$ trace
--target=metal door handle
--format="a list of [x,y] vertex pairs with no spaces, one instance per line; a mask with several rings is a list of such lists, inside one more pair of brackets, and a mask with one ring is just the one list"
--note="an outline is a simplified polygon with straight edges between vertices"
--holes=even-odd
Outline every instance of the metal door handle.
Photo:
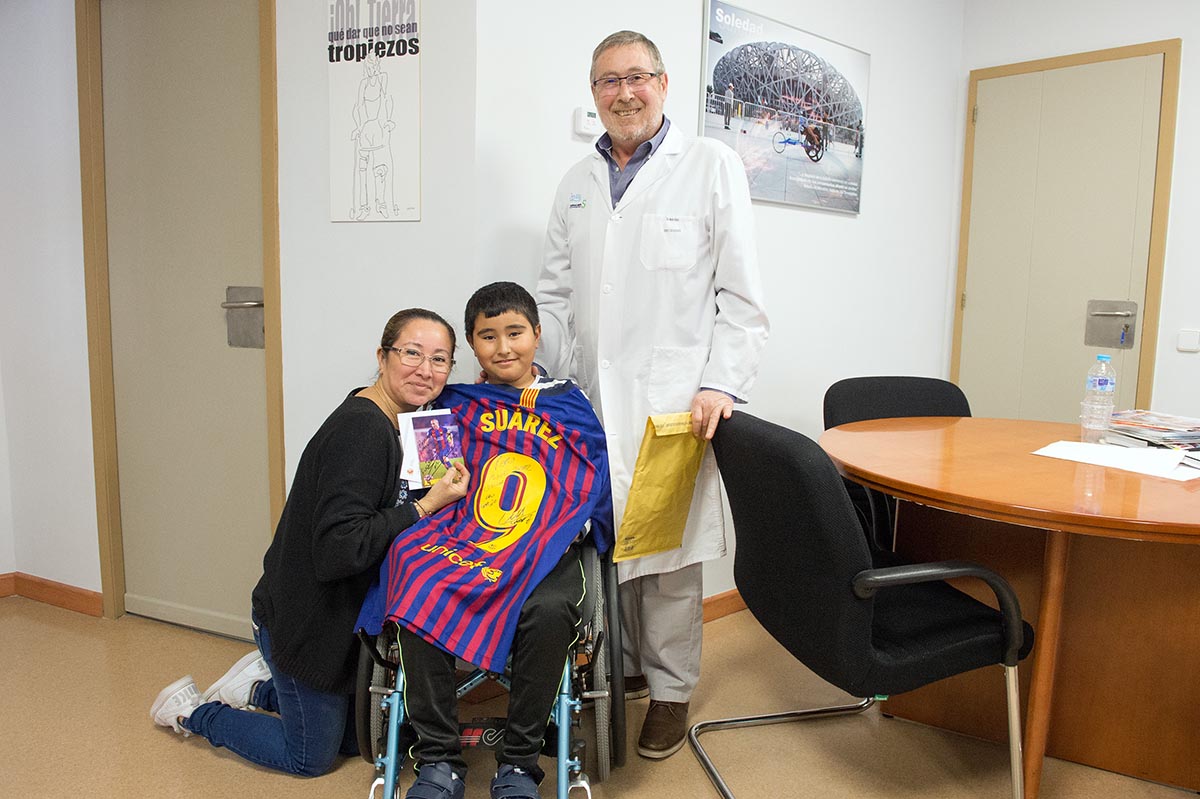
[[227,301],[221,303],[220,307],[223,309],[237,309],[260,308],[264,307],[264,303],[261,301]]
[[1104,317],[1129,317],[1133,316],[1133,313],[1128,311],[1095,311],[1090,314],[1091,316]]

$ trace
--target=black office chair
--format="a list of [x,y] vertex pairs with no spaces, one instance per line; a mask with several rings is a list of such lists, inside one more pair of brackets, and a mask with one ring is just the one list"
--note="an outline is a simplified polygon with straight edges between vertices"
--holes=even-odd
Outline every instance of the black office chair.
[[[737,538],[734,572],[736,586],[753,615],[772,636],[814,673],[853,696],[869,697],[854,704],[696,723],[689,731],[689,742],[719,793],[728,799],[733,797],[698,740],[703,732],[861,712],[872,706],[876,697],[901,693],[956,674],[993,664],[1005,665],[1013,798],[1023,797],[1017,663],[1032,649],[1033,629],[1022,621],[1018,601],[1009,584],[996,573],[975,564],[959,561],[876,567],[841,479],[832,461],[816,443],[800,434],[738,411],[720,424],[712,441],[732,511]],[[943,582],[959,577],[980,578],[994,591],[1000,612]]]
[[[914,416],[971,416],[970,406],[963,392],[953,383],[936,378],[907,376],[872,376],[843,379],[830,386],[824,397],[824,429],[857,421]],[[847,489],[864,530],[874,548],[886,551],[892,548],[896,516],[896,498],[846,480]]]

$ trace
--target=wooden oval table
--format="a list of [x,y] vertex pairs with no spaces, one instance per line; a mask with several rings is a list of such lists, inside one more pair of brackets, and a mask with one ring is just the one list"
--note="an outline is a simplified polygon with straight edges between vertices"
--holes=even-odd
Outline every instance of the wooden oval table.
[[[1027,620],[1036,612],[1036,646],[1030,659],[1023,763],[1028,798],[1037,799],[1045,754],[1200,791],[1200,546],[1200,481],[1181,482],[1031,454],[1056,440],[1078,440],[1078,425],[988,418],[930,417],[872,420],[826,430],[819,442],[848,479],[914,504],[902,503],[897,526],[896,550],[919,559],[970,557],[996,569],[1015,585]],[[893,697],[888,712],[1003,741],[1002,707],[963,722],[964,707],[1003,696],[997,683],[963,674],[960,688],[925,687],[915,702]]]

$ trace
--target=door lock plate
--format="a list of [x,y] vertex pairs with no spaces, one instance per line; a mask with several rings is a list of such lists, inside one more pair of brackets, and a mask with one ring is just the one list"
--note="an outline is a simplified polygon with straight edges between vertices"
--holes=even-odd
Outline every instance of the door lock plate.
[[227,330],[227,342],[230,347],[265,349],[265,340],[263,299],[263,291],[261,287],[226,286],[226,300],[220,305],[225,311]]
[[1137,323],[1138,306],[1136,302],[1112,300],[1088,300],[1084,340],[1085,346],[1113,349],[1133,349]]

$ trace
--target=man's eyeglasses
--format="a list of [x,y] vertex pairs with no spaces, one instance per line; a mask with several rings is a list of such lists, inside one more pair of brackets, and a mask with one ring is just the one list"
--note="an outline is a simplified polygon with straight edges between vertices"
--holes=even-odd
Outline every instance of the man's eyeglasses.
[[610,96],[619,92],[621,83],[625,83],[631,91],[636,91],[661,74],[656,72],[641,72],[622,77],[607,77],[593,80],[591,85],[599,96]]
[[417,350],[405,348],[390,347],[383,347],[384,350],[396,353],[401,364],[411,367],[420,367],[425,360],[429,361],[430,367],[433,372],[442,374],[449,373],[455,362],[447,356],[441,354],[427,355]]

